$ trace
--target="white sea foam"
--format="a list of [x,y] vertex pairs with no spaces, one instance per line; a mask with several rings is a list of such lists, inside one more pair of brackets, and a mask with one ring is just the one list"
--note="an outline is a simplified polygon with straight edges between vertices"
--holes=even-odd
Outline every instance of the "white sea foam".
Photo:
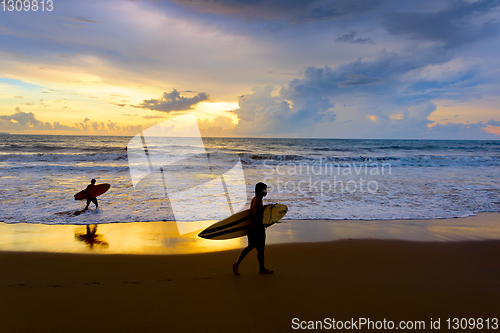
[[[410,219],[464,217],[480,212],[500,212],[500,143],[492,141],[448,141],[358,140],[258,139],[203,138],[205,147],[212,157],[212,173],[222,173],[216,161],[225,154],[239,154],[245,175],[248,198],[253,197],[253,186],[260,181],[266,181],[270,188],[266,201],[283,203],[289,206],[288,219]],[[9,223],[81,224],[173,220],[173,214],[161,180],[152,176],[144,178],[139,187],[134,190],[129,172],[126,146],[131,138],[41,137],[11,135],[0,144],[0,220]],[[198,183],[209,179],[206,171],[196,176],[196,157],[170,166],[169,172],[173,173],[168,187],[189,188],[195,176]],[[112,187],[107,193],[99,197],[99,209],[95,210],[92,203],[90,210],[80,215],[71,214],[85,207],[85,201],[74,201],[73,195],[84,188],[93,177],[100,183],[110,183]],[[221,208],[214,204],[207,216],[215,215]],[[373,171],[385,166],[385,173]]]

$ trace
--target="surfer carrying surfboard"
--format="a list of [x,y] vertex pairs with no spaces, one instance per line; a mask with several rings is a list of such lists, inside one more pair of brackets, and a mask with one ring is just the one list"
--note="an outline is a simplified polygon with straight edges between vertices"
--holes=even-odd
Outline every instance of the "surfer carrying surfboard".
[[95,205],[97,209],[98,207],[98,202],[96,197],[92,197],[90,194],[90,193],[95,186],[96,180],[94,179],[92,179],[90,184],[88,185],[84,191],[87,196],[87,202],[86,206],[84,210],[86,211],[88,208],[91,202],[93,202]]
[[95,179],[92,179],[90,184],[83,190],[74,195],[75,200],[87,200],[86,206],[83,210],[75,212],[75,215],[78,215],[82,213],[87,210],[92,201],[95,205],[97,209],[98,203],[96,197],[105,193],[110,189],[111,185],[106,183],[95,185],[96,181]]
[[255,248],[257,251],[257,256],[260,268],[260,273],[265,274],[271,274],[274,272],[264,267],[264,252],[266,235],[265,228],[263,224],[264,206],[262,201],[263,197],[267,195],[267,184],[260,182],[255,185],[255,196],[252,200],[250,209],[251,215],[251,222],[249,226],[247,235],[248,239],[248,246],[244,249],[242,251],[236,263],[233,264],[233,272],[235,275],[239,275],[238,269],[241,262],[251,250]]

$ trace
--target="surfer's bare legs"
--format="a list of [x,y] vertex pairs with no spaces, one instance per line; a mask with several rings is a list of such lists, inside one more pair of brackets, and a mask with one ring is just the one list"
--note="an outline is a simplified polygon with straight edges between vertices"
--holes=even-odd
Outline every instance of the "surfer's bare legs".
[[263,274],[271,274],[275,273],[273,271],[266,268],[265,269],[264,262],[264,249],[260,249],[257,253],[257,256],[260,268],[260,273]]
[[98,207],[98,202],[96,198],[91,198],[93,199],[87,199],[87,203],[85,209],[84,208],[85,212],[88,208],[91,202],[95,204],[97,209]]
[[254,247],[255,246],[250,246],[250,245],[243,249],[236,263],[233,264],[233,272],[235,275],[239,275],[240,273],[238,272],[239,266],[241,262]]
[[[236,275],[240,275],[239,271],[239,266],[242,261],[247,255],[255,246],[248,245],[245,249],[243,249],[236,263],[233,264],[233,273]],[[258,250],[257,251],[257,258],[259,263],[260,271],[261,274],[271,274],[275,273],[273,271],[266,268],[265,269],[264,260],[264,249],[260,249]]]

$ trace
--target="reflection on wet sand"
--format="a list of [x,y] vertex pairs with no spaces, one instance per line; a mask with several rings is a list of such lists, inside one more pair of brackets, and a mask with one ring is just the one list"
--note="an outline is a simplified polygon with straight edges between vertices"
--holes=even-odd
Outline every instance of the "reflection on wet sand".
[[211,241],[198,237],[196,232],[180,235],[175,222],[137,222],[135,223],[117,223],[93,225],[88,226],[27,224],[26,223],[12,224],[0,223],[0,251],[64,252],[75,253],[115,254],[119,253],[136,254],[180,254],[222,251],[246,246],[246,238],[241,238],[224,241]]
[[[227,240],[209,240],[198,237],[198,232],[180,235],[175,222],[138,222],[134,223],[99,224],[99,234],[97,234],[97,225],[82,226],[68,225],[14,224],[0,223],[0,251],[31,251],[110,254],[114,253],[131,254],[184,254],[221,251],[245,247],[247,243],[246,237]],[[411,220],[383,220],[373,221],[351,220],[285,220],[280,224],[270,227],[267,231],[267,244],[325,241],[347,239],[390,239],[420,241],[451,241],[493,239],[500,239],[500,213],[482,213],[475,216],[457,219]]]
[[101,235],[97,234],[96,235],[97,229],[97,224],[92,224],[94,225],[87,225],[86,228],[86,233],[76,233],[75,231],[75,235],[74,235],[77,240],[85,242],[91,250],[95,245],[103,246],[101,247],[107,248],[109,247],[109,243],[105,241],[100,239]]

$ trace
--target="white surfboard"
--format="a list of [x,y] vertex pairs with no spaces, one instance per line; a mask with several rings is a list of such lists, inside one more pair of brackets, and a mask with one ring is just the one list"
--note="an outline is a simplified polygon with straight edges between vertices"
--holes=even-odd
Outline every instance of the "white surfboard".
[[[241,237],[247,234],[247,230],[250,223],[250,209],[248,209],[237,213],[210,226],[201,232],[198,236],[207,239],[228,239]],[[288,207],[286,205],[278,204],[265,205],[263,223],[266,228],[282,219],[288,211]]]

